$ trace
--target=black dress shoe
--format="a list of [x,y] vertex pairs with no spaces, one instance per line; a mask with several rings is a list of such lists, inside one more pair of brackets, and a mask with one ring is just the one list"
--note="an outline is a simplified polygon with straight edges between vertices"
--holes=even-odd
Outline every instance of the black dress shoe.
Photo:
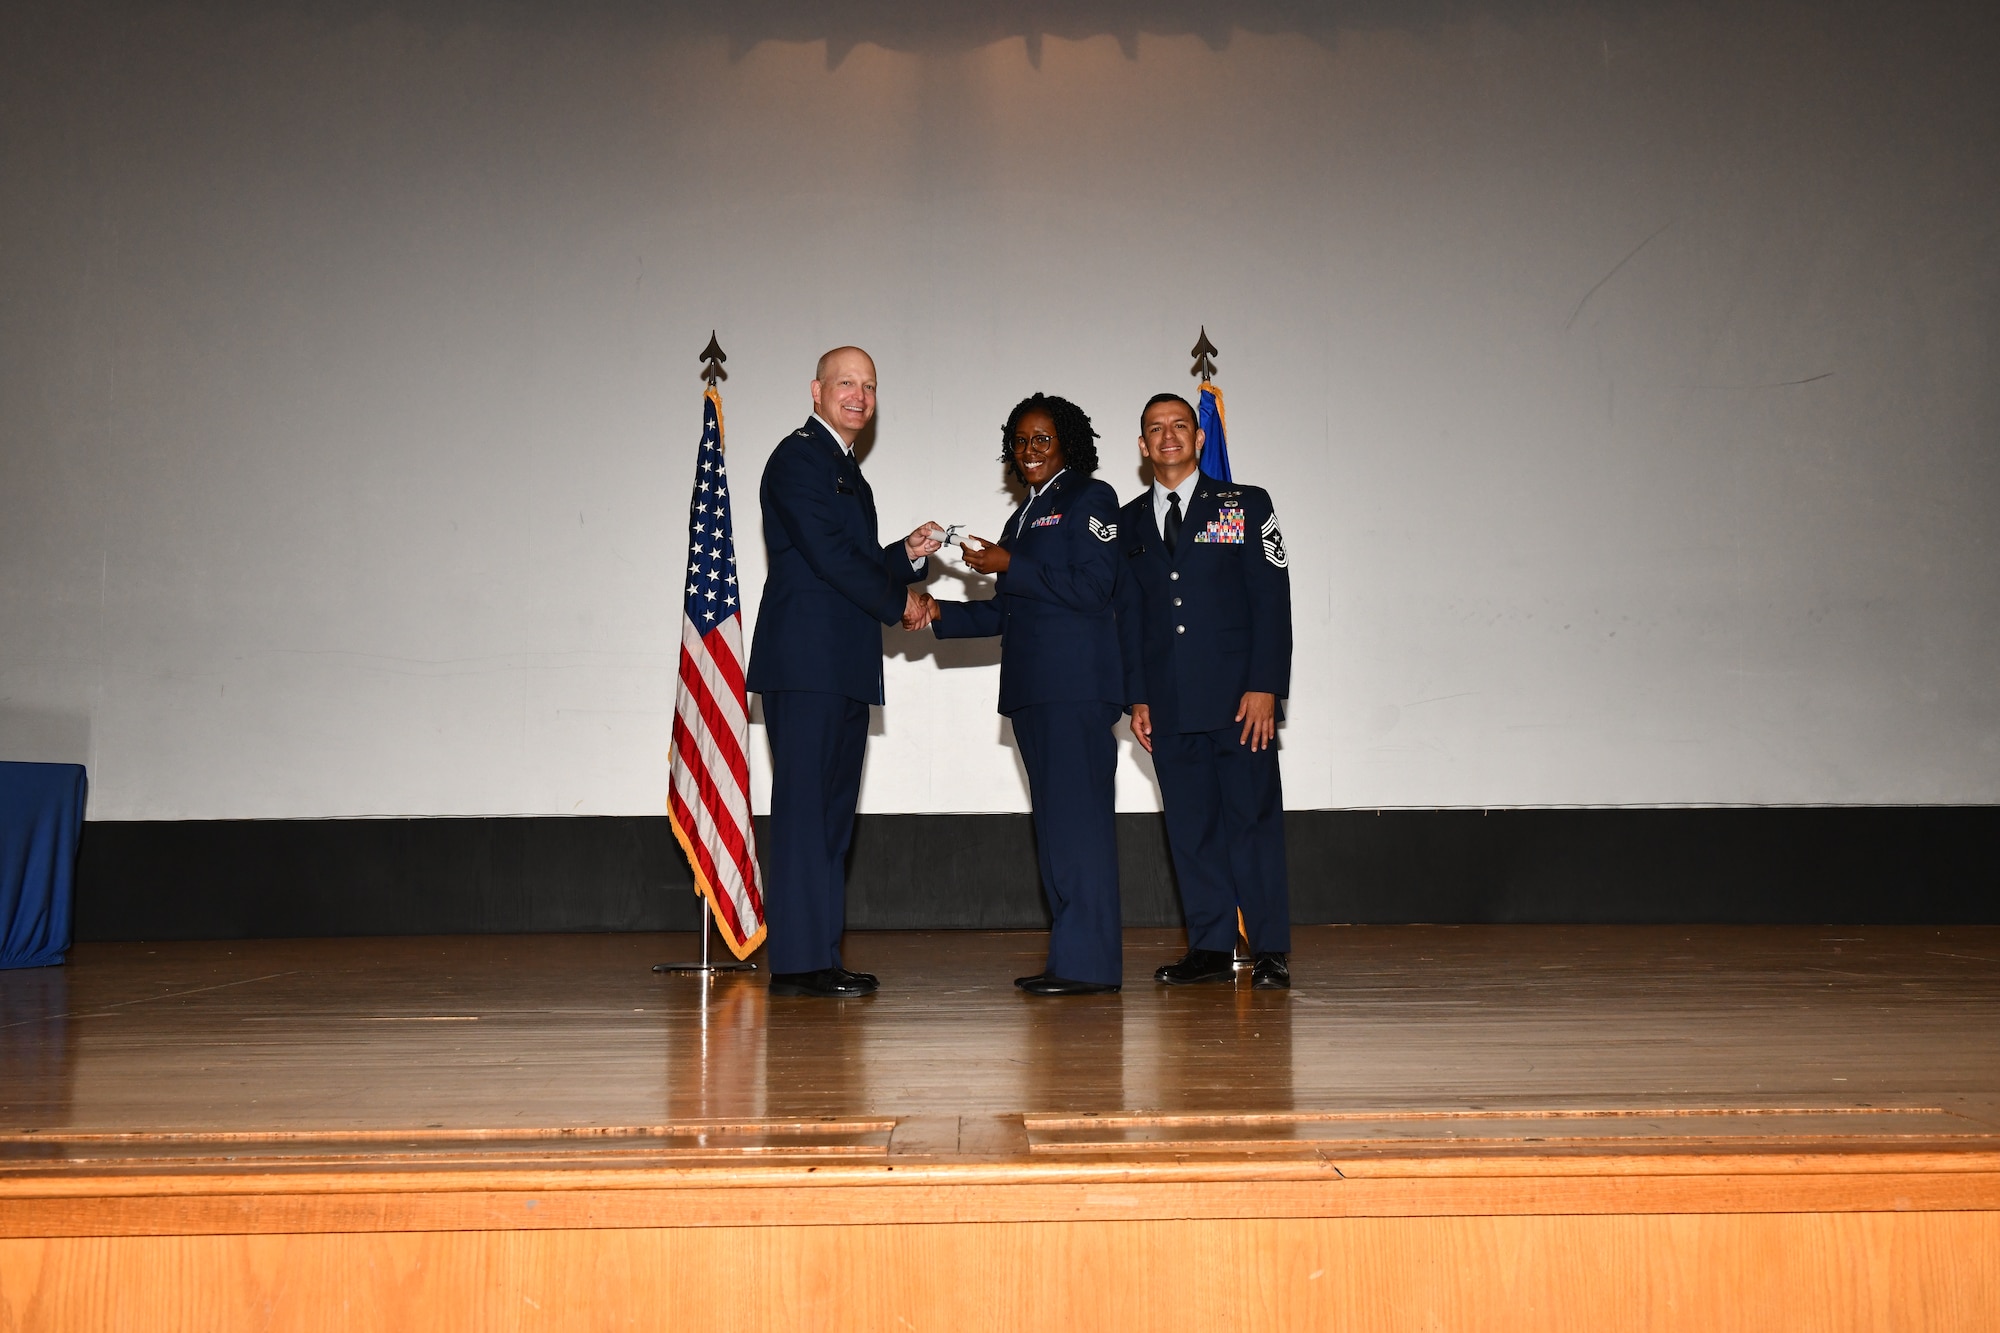
[[1156,981],[1171,985],[1180,985],[1231,980],[1234,975],[1234,957],[1231,951],[1190,948],[1180,961],[1160,967],[1154,974]]
[[1086,982],[1068,979],[1045,973],[1040,976],[1020,979],[1016,984],[1028,994],[1042,996],[1099,995],[1120,992],[1119,984]]
[[852,971],[843,967],[832,969],[839,973],[849,980],[864,984],[870,992],[879,988],[879,981],[875,974]]
[[810,972],[782,974],[772,973],[768,992],[774,996],[806,996],[822,998],[854,998],[869,994],[877,988],[874,984],[852,979],[838,968],[826,968]]
[[1261,952],[1256,955],[1252,972],[1252,986],[1257,989],[1289,989],[1290,983],[1287,955],[1281,952]]

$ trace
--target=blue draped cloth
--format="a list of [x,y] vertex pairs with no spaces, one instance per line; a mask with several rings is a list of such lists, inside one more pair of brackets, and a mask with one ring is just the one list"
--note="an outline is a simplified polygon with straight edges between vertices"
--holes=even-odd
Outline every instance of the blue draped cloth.
[[1205,476],[1226,483],[1233,481],[1226,431],[1226,424],[1221,391],[1212,382],[1204,381],[1200,387],[1197,410],[1197,424],[1205,439],[1198,467]]
[[85,803],[86,773],[81,765],[0,762],[0,969],[60,965],[71,942],[74,877]]

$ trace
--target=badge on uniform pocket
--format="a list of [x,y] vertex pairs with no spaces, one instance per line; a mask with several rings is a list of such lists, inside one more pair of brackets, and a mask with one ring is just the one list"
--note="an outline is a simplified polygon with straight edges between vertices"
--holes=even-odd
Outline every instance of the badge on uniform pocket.
[[1037,528],[1053,526],[1059,524],[1062,518],[1062,514],[1053,514],[1032,521],[1028,527]]

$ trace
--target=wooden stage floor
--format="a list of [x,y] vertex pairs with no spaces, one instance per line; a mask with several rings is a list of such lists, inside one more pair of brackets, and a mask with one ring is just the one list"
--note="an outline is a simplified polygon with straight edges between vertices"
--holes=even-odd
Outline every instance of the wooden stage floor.
[[[0,1328],[197,1316],[139,1291],[138,1271],[215,1262],[248,1281],[279,1326],[332,1327],[276,1297],[307,1239],[404,1246],[541,1235],[543,1248],[508,1262],[552,1292],[581,1260],[553,1238],[653,1237],[668,1256],[624,1266],[694,1310],[686,1266],[730,1260],[702,1249],[763,1229],[761,1261],[845,1275],[851,1301],[822,1307],[803,1285],[725,1326],[891,1327],[914,1312],[977,1327],[1082,1317],[1026,1290],[966,1321],[964,1267],[1037,1263],[1034,1237],[1080,1256],[1079,1226],[1128,1257],[1079,1258],[1180,1288],[1173,1255],[1246,1246],[1263,1310],[1360,1327],[1581,1327],[1608,1314],[1627,1327],[2000,1327],[2000,928],[1501,927],[1301,927],[1291,992],[1156,986],[1149,971],[1180,951],[1173,932],[1128,932],[1126,990],[1118,996],[1037,1000],[1009,985],[1041,964],[1040,934],[951,932],[850,935],[847,963],[883,976],[878,996],[846,1002],[768,998],[761,973],[702,980],[648,970],[696,947],[688,935],[508,936],[79,946],[66,968],[0,974]],[[931,1228],[925,1279],[883,1260],[881,1290],[851,1275],[877,1235]],[[1511,1273],[1499,1306],[1438,1266],[1458,1250],[1465,1273],[1497,1265]],[[1175,1326],[1128,1294],[1095,1326]],[[437,1316],[405,1282],[391,1323]],[[1581,1281],[1565,1253],[1619,1254]],[[512,1306],[497,1326],[610,1326],[534,1319]],[[1315,1283],[1367,1263],[1373,1286]],[[154,1254],[141,1246],[199,1242],[237,1248]],[[1815,1282],[1832,1314],[1799,1323]],[[463,1255],[468,1291],[500,1280]],[[236,1306],[201,1307],[201,1322],[226,1327]],[[1705,1218],[1702,1236],[1646,1231]],[[1242,1296],[1224,1283],[1221,1326]]]

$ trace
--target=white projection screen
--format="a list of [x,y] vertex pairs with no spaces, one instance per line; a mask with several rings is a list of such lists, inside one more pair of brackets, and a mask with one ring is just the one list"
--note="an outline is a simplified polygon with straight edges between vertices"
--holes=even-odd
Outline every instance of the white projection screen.
[[[667,5],[30,3],[0,53],[5,157],[0,194],[0,758],[87,762],[94,820],[661,812],[704,343],[719,334],[740,569],[753,594],[764,571],[755,483],[772,445],[804,419],[814,357],[859,342],[880,366],[880,423],[867,461],[888,538],[930,518],[995,532],[1012,504],[995,458],[1002,418],[1029,391],[1065,394],[1094,416],[1111,484],[1137,493],[1136,412],[1154,391],[1193,392],[1188,351],[1202,327],[1219,347],[1237,477],[1273,491],[1291,552],[1296,644],[1283,773],[1290,808],[2000,801],[2000,117],[1993,23],[1982,6],[1746,4],[1084,5],[1038,29],[998,6]],[[1025,811],[1026,786],[996,701],[997,654],[891,630],[863,812]],[[1126,740],[1120,808],[1158,808],[1150,772]],[[962,565],[931,586],[966,596]]]

